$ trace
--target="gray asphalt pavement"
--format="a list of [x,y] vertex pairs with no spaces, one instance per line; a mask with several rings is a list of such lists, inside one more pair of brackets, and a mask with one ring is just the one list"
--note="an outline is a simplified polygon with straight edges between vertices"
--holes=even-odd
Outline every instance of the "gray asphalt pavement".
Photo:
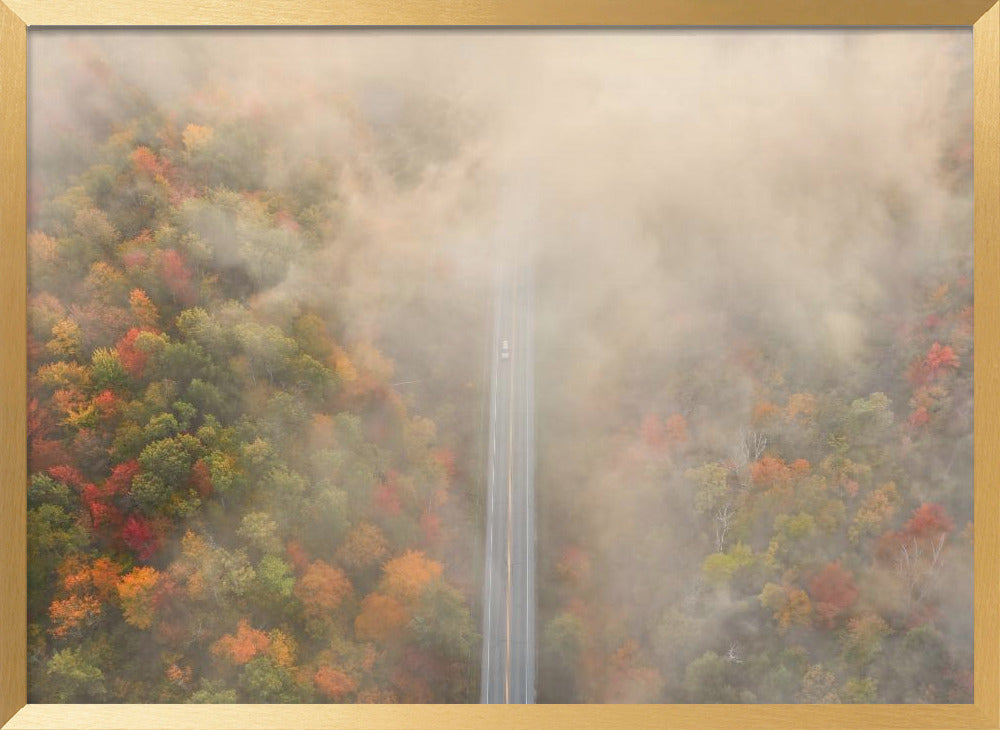
[[484,581],[481,703],[534,703],[535,697],[535,554],[533,430],[534,426],[532,309],[530,269],[511,263],[501,271],[496,303],[491,388],[489,463]]

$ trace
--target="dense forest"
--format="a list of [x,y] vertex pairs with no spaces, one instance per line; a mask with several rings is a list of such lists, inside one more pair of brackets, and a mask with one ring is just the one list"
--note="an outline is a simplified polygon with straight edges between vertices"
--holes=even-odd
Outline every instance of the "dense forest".
[[[151,97],[93,46],[72,44],[56,49],[78,69],[66,78],[95,94],[60,119],[52,97],[36,98],[29,259],[29,658],[31,702],[460,702],[475,699],[480,641],[473,621],[480,468],[476,441],[481,407],[475,343],[464,361],[445,357],[454,343],[443,330],[478,316],[475,303],[457,311],[440,307],[461,292],[428,245],[410,255],[400,234],[391,253],[409,272],[408,283],[363,274],[369,256],[390,256],[370,237],[349,200],[383,185],[382,194],[406,201],[427,165],[450,153],[420,152],[383,134],[347,99],[332,104],[351,124],[352,147],[297,154],[280,133],[286,110],[238,109],[235,101],[205,81],[168,100]],[[413,135],[428,129],[407,105]],[[408,330],[427,334],[423,348]]]
[[[819,83],[811,66],[779,96],[763,81],[766,53],[720,75],[736,95],[689,90],[678,105],[701,109],[695,139],[663,142],[680,161],[657,167],[663,187],[651,190],[624,221],[614,209],[593,213],[563,242],[539,253],[538,288],[539,701],[569,702],[963,703],[972,701],[973,489],[973,326],[971,104],[967,51],[955,46],[915,54],[937,99],[886,71],[864,81],[844,71],[867,46],[839,45],[827,79]],[[606,192],[647,171],[613,171]],[[885,93],[900,114],[859,101]],[[851,115],[831,114],[822,93],[852,107]],[[741,127],[729,141],[733,101]]]
[[966,30],[918,31],[740,32],[218,32],[41,31],[30,40],[28,493],[29,699],[34,702],[475,702],[478,694],[491,338],[497,271],[515,247],[533,282],[539,702],[969,702],[972,698],[973,347],[971,38]]
[[547,700],[618,702],[966,702],[972,700],[971,593],[973,532],[971,519],[972,317],[970,277],[957,273],[923,294],[919,320],[894,323],[898,336],[881,364],[899,374],[891,389],[854,392],[839,388],[808,390],[761,349],[747,348],[731,353],[725,365],[734,377],[752,376],[754,405],[743,427],[733,424],[727,449],[706,432],[734,397],[686,376],[665,384],[657,404],[609,439],[570,497],[549,490],[546,507],[576,521],[572,535],[544,536],[549,584],[540,673]]

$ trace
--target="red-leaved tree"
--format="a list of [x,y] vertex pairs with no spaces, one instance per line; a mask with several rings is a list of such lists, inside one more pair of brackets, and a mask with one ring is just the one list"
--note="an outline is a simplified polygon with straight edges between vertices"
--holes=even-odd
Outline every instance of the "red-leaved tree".
[[843,568],[838,560],[828,564],[816,575],[809,581],[809,591],[818,621],[827,628],[831,628],[836,624],[836,619],[854,604],[858,597],[858,590],[855,585],[852,572]]

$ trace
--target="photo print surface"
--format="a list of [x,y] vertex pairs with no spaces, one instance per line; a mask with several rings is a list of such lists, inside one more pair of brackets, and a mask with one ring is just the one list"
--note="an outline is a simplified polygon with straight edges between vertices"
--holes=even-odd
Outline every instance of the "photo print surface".
[[973,466],[972,36],[968,30],[33,30],[29,37],[28,546],[30,702],[198,703],[971,703],[973,669]]

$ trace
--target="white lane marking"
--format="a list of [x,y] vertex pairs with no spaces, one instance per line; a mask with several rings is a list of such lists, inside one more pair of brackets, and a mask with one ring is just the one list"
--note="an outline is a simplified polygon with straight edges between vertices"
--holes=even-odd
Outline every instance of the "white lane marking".
[[[510,369],[508,399],[508,458],[507,469],[508,473],[507,508],[507,522],[506,526],[507,538],[507,584],[506,607],[506,649],[505,672],[505,702],[510,703],[510,670],[511,666],[510,647],[511,617],[511,586],[512,576],[511,555],[512,533],[512,494],[514,469],[513,458],[514,432],[514,388],[515,362],[509,362]],[[511,323],[511,337],[516,341],[518,312],[517,308],[518,298],[517,276],[518,272],[516,257],[511,281],[512,282]]]
[[486,628],[484,637],[485,649],[485,677],[480,678],[485,690],[485,702],[489,704],[490,682],[490,653],[492,617],[492,600],[493,596],[492,585],[493,541],[495,474],[496,431],[497,406],[496,402],[499,378],[499,371],[497,363],[497,343],[500,332],[502,297],[498,297],[495,304],[495,317],[491,367],[493,375],[491,391],[491,440],[488,467],[489,471],[488,484],[488,521],[489,543],[485,562],[487,583],[486,596],[487,611],[486,616]]
[[527,353],[524,359],[525,405],[525,566],[525,637],[526,651],[524,671],[524,703],[530,703],[529,686],[529,665],[532,648],[530,641],[531,635],[531,594],[532,582],[530,572],[533,566],[530,536],[532,468],[531,463],[532,434],[531,414],[533,395],[533,385],[531,381],[533,364],[530,339],[532,335],[532,291],[530,287],[526,293],[526,300],[523,350]]

